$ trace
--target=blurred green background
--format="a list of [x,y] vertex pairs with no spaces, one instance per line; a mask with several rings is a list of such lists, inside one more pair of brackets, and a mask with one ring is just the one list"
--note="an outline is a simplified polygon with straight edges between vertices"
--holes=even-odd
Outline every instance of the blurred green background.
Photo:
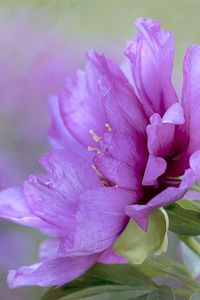
[[[2,71],[0,85],[1,104],[0,115],[0,152],[7,153],[14,157],[16,168],[23,170],[20,179],[37,170],[38,166],[37,162],[40,155],[49,148],[46,139],[46,132],[50,122],[48,116],[46,103],[47,99],[52,93],[56,93],[64,84],[64,75],[66,69],[66,76],[79,67],[83,67],[85,61],[84,52],[90,49],[95,49],[113,57],[115,61],[121,62],[126,41],[134,37],[136,30],[133,25],[134,20],[138,17],[152,18],[160,20],[162,27],[173,32],[175,36],[175,61],[174,76],[176,83],[181,82],[182,72],[182,62],[186,48],[191,44],[200,44],[200,20],[199,16],[200,6],[200,0],[169,0],[165,1],[153,0],[37,0],[8,0],[0,2],[0,66],[8,62],[10,67]],[[6,235],[0,255],[4,261],[8,260],[8,268],[12,267],[11,262],[16,255],[16,262],[18,255],[25,251],[25,254],[14,267],[35,262],[36,256],[36,249],[41,237],[37,232],[3,222],[0,222],[1,229],[0,233]],[[43,88],[38,89],[37,94],[32,94],[37,85],[36,80],[31,88],[27,88],[26,79],[36,62],[38,66],[47,49],[48,41],[56,49],[51,57],[51,63],[62,55],[63,65],[66,56],[66,65],[63,67],[61,62],[62,72],[60,82],[56,84],[54,89],[48,88],[48,81],[46,82],[47,88],[44,93]],[[36,288],[28,288],[11,291],[6,287],[5,281],[7,269],[2,267],[0,262],[0,281],[0,299],[15,300],[38,300],[43,290]],[[32,117],[35,122],[39,122],[41,129],[41,134],[39,138],[26,138],[24,131]],[[25,106],[28,102],[27,119],[23,119],[23,112],[18,108],[20,100]],[[7,240],[15,229],[24,241],[20,238]],[[11,109],[6,109],[6,106],[12,96]],[[11,179],[10,184],[18,183],[16,179]],[[42,102],[38,103],[36,98],[40,98]],[[19,85],[22,92],[18,95]],[[6,247],[11,248],[7,254]],[[40,74],[36,71],[36,77]],[[33,117],[32,108],[35,113]],[[17,100],[15,105],[15,95]]]
[[9,0],[7,1],[1,1],[1,14],[2,18],[7,18],[8,16],[21,10],[25,14],[27,10],[31,9],[35,15],[33,22],[37,23],[37,18],[48,18],[49,24],[47,25],[51,31],[57,30],[62,32],[62,34],[75,39],[81,38],[84,44],[84,39],[88,42],[86,49],[94,47],[94,41],[100,50],[102,47],[102,43],[109,43],[114,48],[114,53],[122,53],[122,47],[126,39],[130,39],[135,33],[133,26],[133,21],[139,16],[150,18],[159,19],[163,27],[174,32],[176,43],[176,64],[180,67],[185,48],[190,44],[196,44],[200,43],[200,32],[199,34],[200,20],[199,16],[200,2],[197,0],[170,0],[166,1],[158,0],[57,0],[37,0],[33,1],[17,0]]

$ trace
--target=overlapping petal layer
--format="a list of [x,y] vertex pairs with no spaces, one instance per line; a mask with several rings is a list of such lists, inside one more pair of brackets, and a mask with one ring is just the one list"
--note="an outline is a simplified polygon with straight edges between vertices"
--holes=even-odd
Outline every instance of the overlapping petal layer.
[[[134,193],[130,191],[111,187],[104,187],[95,172],[87,162],[80,156],[68,150],[57,150],[43,156],[40,162],[47,171],[47,175],[33,175],[24,184],[22,189],[11,189],[1,192],[0,197],[0,216],[24,225],[37,227],[44,232],[58,238],[54,240],[49,240],[42,244],[40,254],[42,262],[33,266],[20,268],[18,271],[11,271],[8,278],[9,283],[11,287],[23,285],[31,285],[35,284],[43,286],[53,284],[57,285],[73,279],[80,275],[90,267],[102,254],[106,250],[110,248],[115,240],[126,226],[128,219],[124,212],[126,205],[133,203]],[[104,254],[104,259],[112,256],[109,252]],[[63,267],[57,268],[60,263]]]
[[126,54],[129,58],[132,64],[132,72],[137,90],[138,94],[147,114],[149,117],[156,112],[162,116],[169,107],[177,101],[177,97],[174,89],[171,83],[171,76],[173,64],[174,52],[174,43],[173,34],[167,31],[160,29],[160,22],[149,19],[144,19],[140,18],[136,20],[135,24],[139,31],[134,41],[130,42],[128,47],[126,50]]

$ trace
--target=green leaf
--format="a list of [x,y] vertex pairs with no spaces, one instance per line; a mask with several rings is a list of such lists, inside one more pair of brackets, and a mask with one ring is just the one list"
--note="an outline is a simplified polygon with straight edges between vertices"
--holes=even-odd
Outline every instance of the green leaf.
[[61,291],[59,292],[61,296],[58,296],[58,291],[55,291],[62,288],[55,289],[51,289],[42,299],[43,300],[52,300],[56,299],[63,300],[70,300],[85,299],[83,300],[90,299],[95,300],[100,298],[102,300],[108,300],[106,299],[113,300],[129,300],[133,298],[134,299],[150,293],[152,292],[152,289],[143,288],[139,288],[127,286],[110,285],[106,286],[96,286],[87,288],[83,288],[79,290],[69,288],[69,290],[64,289],[61,295]]
[[198,200],[189,200],[184,198],[180,200],[177,203],[183,208],[189,210],[195,211],[200,213],[200,201]]
[[156,290],[151,293],[138,298],[138,300],[175,300],[175,298],[173,292],[170,287],[166,286],[162,286],[160,287]]
[[134,266],[138,268],[138,270],[151,277],[165,277],[174,279],[178,280],[181,284],[182,285],[184,285],[186,290],[187,294],[191,295],[195,292],[197,292],[200,288],[200,283],[198,282],[193,278],[192,277],[190,272],[185,265],[182,264],[170,259],[163,256],[159,256],[159,257],[152,256],[152,257],[147,258],[143,264]]
[[[74,292],[58,299],[63,300],[75,300],[80,299],[89,300],[95,300],[99,299],[104,300],[110,299],[108,300],[124,300],[137,299],[137,298],[147,294],[151,293],[152,290],[144,289],[132,288],[129,286],[118,286],[112,285],[114,286],[105,286],[93,287],[89,288],[76,292]],[[53,298],[49,298],[51,299],[53,300]]]
[[146,232],[141,229],[133,220],[130,220],[127,226],[118,239],[115,241],[114,246],[115,251],[121,256],[125,257],[132,263],[137,264],[141,264],[149,255],[153,253],[157,255],[167,251],[168,240],[167,236],[168,226],[168,217],[164,209],[157,209],[150,215],[148,228]]
[[143,274],[139,271],[133,267],[129,265],[110,265],[96,264],[96,265],[83,275],[83,276],[68,284],[58,288],[53,288],[48,291],[41,300],[57,300],[55,299],[65,300],[86,299],[89,297],[94,300],[97,295],[101,294],[106,300],[109,294],[109,299],[117,299],[122,300],[131,299],[130,294],[132,298],[133,296],[138,297],[151,292],[157,287],[152,280],[147,276]]
[[200,235],[200,201],[196,200],[193,201],[185,199],[181,199],[181,200],[175,203],[170,205],[166,208],[169,218],[169,230],[182,235]]

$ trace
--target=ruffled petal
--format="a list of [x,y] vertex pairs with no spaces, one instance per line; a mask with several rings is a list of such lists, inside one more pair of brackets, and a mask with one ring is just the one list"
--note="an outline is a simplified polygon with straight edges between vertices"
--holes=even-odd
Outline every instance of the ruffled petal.
[[114,185],[116,185],[122,188],[129,189],[137,191],[141,190],[141,178],[137,172],[136,168],[134,168],[124,163],[119,160],[107,155],[101,154],[94,158],[94,163],[99,172],[107,179],[109,179],[110,183]]
[[101,186],[100,180],[93,169],[92,169],[90,164],[84,159],[76,153],[66,149],[64,150],[59,150],[47,153],[48,154],[43,155],[40,161],[41,164],[46,170],[54,187],[56,188],[66,196],[73,196],[78,195],[86,190]]
[[99,252],[110,246],[122,228],[126,218],[124,211],[125,206],[129,203],[134,203],[135,193],[130,191],[125,191],[120,189],[102,188],[100,181],[93,169],[81,158],[77,155],[65,150],[58,150],[45,155],[42,159],[42,164],[49,173],[49,177],[33,176],[24,184],[24,192],[28,205],[33,213],[43,220],[59,229],[61,239],[58,251],[60,256],[68,256],[72,254],[77,255],[90,254],[95,252]]
[[34,227],[42,227],[46,226],[45,222],[42,221],[42,220],[32,213],[26,203],[25,198],[21,189],[16,187],[17,188],[9,188],[0,192],[0,217],[14,222],[23,225]]
[[134,202],[135,193],[131,191],[127,191],[123,189],[117,188],[100,188],[86,191],[85,193],[80,196],[80,203],[79,210],[77,216],[77,221],[78,225],[77,230],[76,240],[84,244],[82,247],[92,252],[99,252],[111,246],[113,242],[116,238],[121,232],[128,221],[125,215],[124,210],[127,204],[135,203]]
[[141,101],[144,106],[146,112],[149,117],[155,112],[159,113],[162,116],[169,107],[177,101],[177,97],[171,82],[171,77],[174,55],[174,41],[172,33],[160,29],[160,22],[149,19],[144,19],[140,18],[136,20],[135,24],[139,31],[134,41],[129,43],[126,53],[132,64],[132,71],[136,87]]
[[[82,274],[98,260],[102,253],[101,251],[110,247],[115,239],[121,232],[128,222],[128,218],[124,214],[124,207],[132,202],[133,193],[119,189],[107,188],[100,188],[92,191],[88,191],[80,196],[79,201],[79,209],[77,213],[75,226],[76,230],[73,248],[68,247],[64,248],[60,240],[50,240],[43,243],[40,249],[40,255],[43,262],[29,267],[23,267],[16,271],[10,271],[8,278],[8,283],[11,288],[27,285],[37,285],[41,286],[56,285],[60,285],[69,282]],[[87,255],[87,253],[92,253],[92,255]]]
[[61,236],[66,235],[70,236],[74,232],[76,223],[76,214],[78,209],[79,201],[78,196],[87,190],[102,186],[101,185],[100,181],[95,172],[86,161],[76,154],[66,150],[58,150],[42,156],[41,163],[46,169],[49,174],[49,177],[39,176],[30,176],[29,180],[24,183],[24,193],[28,205],[32,212],[46,222],[58,228]]
[[42,287],[54,285],[55,286],[61,285],[69,282],[78,277],[88,270],[99,258],[99,254],[95,255],[79,257],[59,258],[50,260],[27,267],[22,267],[16,271],[12,270],[10,271],[7,279],[9,287],[12,288],[23,286],[37,285]]
[[66,227],[70,229],[73,233],[74,224],[75,226],[75,221],[74,217],[76,213],[76,208],[77,198],[70,199],[66,196],[65,196],[52,186],[49,185],[49,181],[43,181],[36,176],[31,176],[28,181],[24,183],[24,192],[26,199],[28,205],[33,213],[44,221],[60,229],[60,235],[66,234]]
[[[200,46],[190,46],[187,50],[184,60],[183,71],[183,78],[182,99],[182,103],[184,110],[186,123],[184,125],[179,127],[176,133],[176,142],[175,146],[178,151],[182,153],[179,159],[174,162],[173,164],[171,173],[175,174],[175,176],[179,175],[183,169],[188,168],[190,155],[195,151],[200,149],[200,137],[198,133],[199,129],[200,101],[199,102],[200,96],[199,80],[200,76]],[[179,174],[176,173],[178,169]]]
[[105,116],[99,93],[97,89],[98,74],[92,64],[88,63],[86,67],[85,71],[78,71],[75,77],[67,80],[66,86],[64,91],[59,96],[61,116],[65,125],[71,133],[80,143],[86,147],[91,146],[95,146],[97,142],[93,138],[92,132],[98,136],[102,136],[106,130],[105,126],[106,122]]
[[48,105],[50,114],[52,119],[52,123],[48,133],[48,139],[50,144],[51,144],[54,149],[62,149],[66,148],[70,149],[83,156],[89,160],[90,160],[92,156],[91,152],[87,151],[87,149],[80,144],[72,135],[64,124],[60,111],[60,105],[58,97],[50,97]]
[[144,139],[145,132],[145,126],[147,125],[147,121],[144,113],[143,108],[135,94],[131,85],[119,67],[110,60],[103,56],[92,51],[88,53],[88,57],[95,66],[101,75],[101,79],[99,82],[99,87],[108,123],[112,128],[114,130],[119,130],[119,123],[120,125],[120,130],[128,132],[131,134],[131,132],[139,132]]
[[134,203],[134,192],[128,191],[118,188],[107,188],[100,188],[88,191],[81,195],[79,199],[79,207],[76,214],[75,232],[70,232],[74,239],[73,244],[69,244],[67,239],[63,239],[59,245],[58,254],[60,256],[76,256],[87,255],[103,251],[112,245],[112,244],[127,224],[128,219],[123,211],[128,203]]
[[17,187],[15,188],[9,188],[0,192],[0,217],[11,221],[22,225],[33,227],[40,229],[42,232],[51,236],[56,236],[60,235],[60,229],[56,227],[42,219],[38,216],[31,210],[27,204],[25,195],[24,194],[22,189]]
[[200,87],[199,83],[200,77],[200,47],[196,46],[190,46],[187,51],[185,57],[184,61],[183,78],[183,88],[182,101],[185,113],[186,123],[183,129],[185,130],[186,135],[184,138],[185,143],[189,142],[188,148],[187,152],[190,154],[196,150],[200,149],[200,135],[198,134],[199,128],[200,103]]
[[147,156],[146,146],[144,142],[143,144],[140,139],[140,135],[136,134],[133,134],[133,132],[130,136],[128,133],[119,131],[113,131],[106,133],[100,142],[100,150],[106,155],[111,156],[120,161],[134,168],[137,163],[137,172],[143,171],[144,166],[146,162],[145,156]]
[[113,131],[105,134],[103,138],[100,142],[100,147],[101,153],[94,158],[94,163],[99,172],[100,172],[108,179],[114,184],[116,184],[121,187],[126,188],[137,190],[141,189],[142,178],[147,159],[147,153],[145,144],[141,143],[140,136],[136,133],[130,136],[127,132]]
[[74,241],[73,245],[69,245],[68,241],[64,237],[63,239],[45,240],[40,246],[40,257],[41,261],[45,261],[49,259],[54,259],[60,257],[65,257],[87,255],[105,250],[101,258],[103,262],[120,262],[124,260],[113,252],[111,246],[113,242],[119,235],[125,227],[129,219],[125,216],[124,211],[125,206],[129,203],[133,203],[134,194],[132,192],[114,188],[100,188],[92,191],[88,191],[80,197],[80,205],[76,215],[75,233],[70,232],[74,237]]

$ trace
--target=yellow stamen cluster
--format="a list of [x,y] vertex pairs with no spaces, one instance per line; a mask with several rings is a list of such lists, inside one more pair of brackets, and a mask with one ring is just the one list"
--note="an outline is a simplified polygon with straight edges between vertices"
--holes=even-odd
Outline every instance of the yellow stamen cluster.
[[[98,135],[93,131],[95,130],[90,129],[89,132],[91,135],[94,141],[97,143],[100,141],[102,137]],[[97,151],[95,152],[99,153],[101,152],[99,148],[98,147],[94,147],[90,145],[88,147],[88,151]],[[106,122],[105,127],[110,133],[112,130],[111,126],[107,123]]]

